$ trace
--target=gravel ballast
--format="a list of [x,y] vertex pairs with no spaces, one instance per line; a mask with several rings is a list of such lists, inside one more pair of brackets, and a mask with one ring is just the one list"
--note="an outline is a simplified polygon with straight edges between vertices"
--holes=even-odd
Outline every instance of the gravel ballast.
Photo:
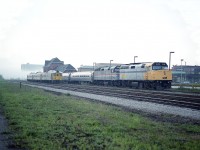
[[164,113],[165,114],[175,115],[183,117],[185,117],[193,119],[200,120],[200,111],[192,109],[179,107],[166,105],[148,102],[141,101],[137,101],[121,98],[106,96],[93,94],[87,93],[78,92],[60,89],[57,89],[48,87],[33,85],[28,85],[28,86],[41,88],[42,89],[50,91],[57,92],[65,94],[69,94],[72,95],[86,98],[103,102],[128,108],[129,109],[137,110],[154,114]]

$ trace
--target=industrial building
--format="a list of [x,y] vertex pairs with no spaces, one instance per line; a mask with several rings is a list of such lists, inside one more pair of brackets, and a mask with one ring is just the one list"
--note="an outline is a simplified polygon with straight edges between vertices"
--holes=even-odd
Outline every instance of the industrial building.
[[26,64],[21,64],[21,70],[24,71],[34,71],[32,72],[38,71],[36,72],[42,71],[43,67],[43,65],[36,64],[32,64],[28,63]]
[[172,67],[172,74],[173,82],[176,83],[200,83],[200,66],[196,66],[182,65],[176,65]]

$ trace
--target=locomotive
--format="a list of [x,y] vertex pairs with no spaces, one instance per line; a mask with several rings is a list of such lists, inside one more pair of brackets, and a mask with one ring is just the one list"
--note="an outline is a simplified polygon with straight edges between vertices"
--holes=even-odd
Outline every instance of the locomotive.
[[27,80],[30,81],[40,81],[44,82],[45,81],[55,82],[76,83],[87,83],[97,85],[106,85],[124,87],[129,87],[143,89],[164,89],[171,88],[172,75],[172,71],[168,70],[168,65],[164,62],[145,62],[143,63],[133,63],[114,66],[100,67],[96,69],[93,71],[82,72],[62,73],[57,72],[52,75],[51,74],[52,78],[48,78],[48,80],[44,80],[43,75],[42,77],[41,75],[40,80],[38,80],[39,77],[35,78],[30,78],[31,74],[27,76]]

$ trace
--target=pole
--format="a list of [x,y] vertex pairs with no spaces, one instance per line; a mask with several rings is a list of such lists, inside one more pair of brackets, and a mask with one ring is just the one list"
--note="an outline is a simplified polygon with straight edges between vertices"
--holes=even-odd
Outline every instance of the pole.
[[96,64],[97,63],[93,62],[93,72],[95,70]]
[[182,63],[183,59],[181,59],[181,85],[182,83]]
[[169,70],[170,70],[171,58],[171,54],[176,52],[170,52],[169,55]]
[[139,57],[138,56],[134,56],[134,64],[135,62],[135,58]]
[[110,68],[111,66],[111,62],[114,60],[110,60]]
[[185,63],[185,81],[187,81],[186,78],[186,60]]

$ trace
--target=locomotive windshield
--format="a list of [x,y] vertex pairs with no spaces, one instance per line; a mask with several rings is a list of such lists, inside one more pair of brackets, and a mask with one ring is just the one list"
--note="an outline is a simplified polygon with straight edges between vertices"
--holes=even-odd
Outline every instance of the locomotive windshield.
[[153,64],[152,65],[152,70],[167,70],[168,69],[168,65],[165,63],[155,63]]

